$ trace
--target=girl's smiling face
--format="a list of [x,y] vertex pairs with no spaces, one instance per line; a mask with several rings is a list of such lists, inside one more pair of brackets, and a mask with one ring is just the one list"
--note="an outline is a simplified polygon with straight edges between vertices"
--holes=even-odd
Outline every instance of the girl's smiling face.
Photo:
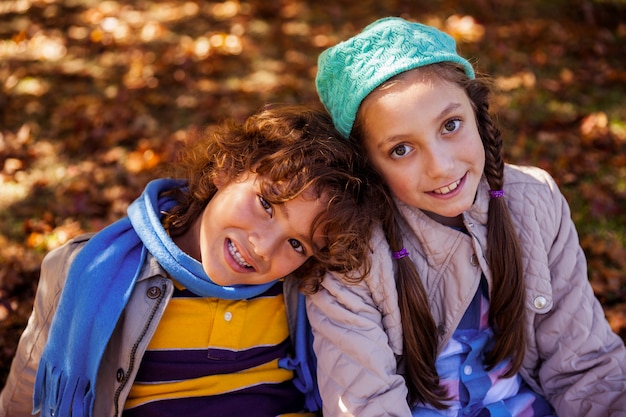
[[255,174],[250,174],[239,180],[218,186],[218,190],[192,228],[185,235],[174,239],[183,250],[201,262],[208,276],[218,285],[259,284],[267,283],[287,275],[298,268],[315,252],[325,244],[320,231],[316,231],[312,239],[310,234],[313,221],[325,208],[325,202],[311,195],[307,190],[296,198],[281,204],[271,204],[262,197],[259,177]]
[[372,163],[384,178],[394,195],[406,204],[420,209],[442,223],[450,223],[473,204],[485,163],[485,152],[477,127],[472,105],[464,90],[455,84],[443,80],[431,71],[421,69],[406,72],[383,87],[374,91],[364,100],[360,110],[359,119],[363,121],[364,146]]

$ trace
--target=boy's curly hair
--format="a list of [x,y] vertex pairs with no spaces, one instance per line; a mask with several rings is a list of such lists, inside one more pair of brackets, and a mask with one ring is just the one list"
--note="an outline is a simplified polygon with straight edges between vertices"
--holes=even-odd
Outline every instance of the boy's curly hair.
[[310,234],[321,227],[326,244],[291,275],[301,279],[300,288],[305,293],[317,292],[325,271],[344,273],[358,270],[361,277],[369,272],[369,240],[373,223],[378,216],[377,210],[384,205],[375,201],[377,193],[369,187],[370,170],[365,163],[365,158],[335,131],[329,116],[323,109],[301,106],[265,107],[241,124],[229,119],[212,132],[204,132],[182,151],[180,164],[174,167],[179,177],[188,180],[188,187],[173,192],[179,203],[167,213],[165,221],[171,235],[176,236],[185,232],[202,212],[217,190],[215,183],[218,178],[222,182],[233,181],[250,172],[258,174],[262,180],[261,193],[270,203],[279,204],[298,197],[304,190],[312,190],[317,197],[324,197],[327,201],[327,209],[316,218]]

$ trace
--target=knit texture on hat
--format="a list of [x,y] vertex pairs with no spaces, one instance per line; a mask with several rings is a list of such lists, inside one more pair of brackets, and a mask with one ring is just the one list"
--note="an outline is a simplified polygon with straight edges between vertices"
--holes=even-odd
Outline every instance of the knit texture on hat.
[[368,94],[382,83],[398,74],[416,68],[439,62],[453,62],[461,65],[468,76],[474,78],[474,69],[468,61],[457,54],[455,41],[451,36],[433,27],[393,17],[388,17],[376,21],[369,25],[359,34],[324,51],[318,58],[318,70],[316,78],[316,88],[322,102],[331,115],[338,130],[346,139],[351,132],[359,106]]

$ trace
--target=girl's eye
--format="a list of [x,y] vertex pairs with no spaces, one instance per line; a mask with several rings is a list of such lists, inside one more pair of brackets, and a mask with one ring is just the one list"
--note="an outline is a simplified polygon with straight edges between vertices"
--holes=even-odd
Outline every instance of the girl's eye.
[[304,255],[305,254],[305,249],[301,242],[295,239],[289,239],[289,242],[292,248],[297,252]]
[[444,133],[450,133],[455,131],[459,128],[461,121],[458,119],[452,119],[447,121],[446,121],[443,126]]
[[392,158],[400,158],[405,156],[409,153],[410,153],[411,149],[409,146],[405,145],[398,145],[391,150],[391,154]]
[[258,196],[261,207],[272,217],[273,215],[273,208],[271,204],[266,199],[259,195],[260,196]]

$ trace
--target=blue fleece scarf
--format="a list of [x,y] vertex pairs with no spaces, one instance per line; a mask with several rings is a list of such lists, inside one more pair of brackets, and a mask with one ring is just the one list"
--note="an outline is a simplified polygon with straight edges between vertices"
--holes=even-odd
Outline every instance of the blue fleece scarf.
[[[131,204],[128,210],[128,216],[110,225],[92,237],[78,254],[70,267],[57,310],[52,322],[48,339],[39,364],[34,391],[34,413],[40,411],[42,416],[91,416],[95,397],[97,372],[106,346],[133,290],[134,285],[146,258],[147,252],[151,253],[159,263],[172,277],[197,295],[234,300],[247,299],[261,294],[272,286],[274,282],[261,285],[220,286],[212,282],[199,262],[182,252],[170,238],[161,224],[161,214],[173,206],[175,201],[159,197],[161,192],[185,185],[180,180],[160,179],[149,183],[140,197]],[[310,380],[309,358],[300,358],[291,363],[298,379]],[[295,351],[306,354],[306,350],[301,347]],[[300,340],[297,345],[308,342]]]

